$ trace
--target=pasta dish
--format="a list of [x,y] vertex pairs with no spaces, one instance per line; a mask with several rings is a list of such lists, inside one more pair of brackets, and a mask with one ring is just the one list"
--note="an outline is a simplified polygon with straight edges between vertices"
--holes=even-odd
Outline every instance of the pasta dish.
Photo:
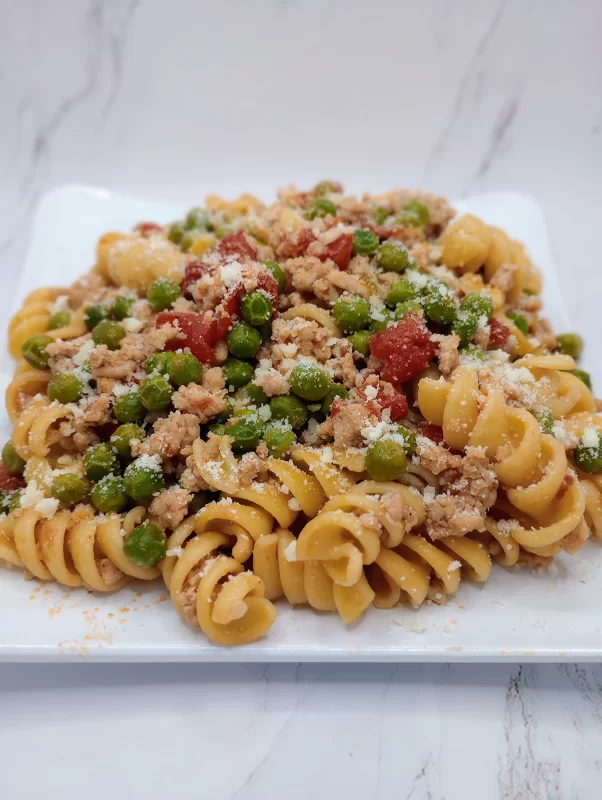
[[588,374],[578,366],[584,343],[576,333],[555,334],[542,312],[541,275],[521,243],[470,214],[458,216],[445,199],[423,191],[397,190],[381,195],[348,196],[336,181],[322,181],[308,192],[288,187],[268,206],[249,194],[228,202],[215,194],[170,225],[142,221],[130,232],[107,232],[98,242],[94,267],[69,287],[44,287],[31,292],[9,324],[9,348],[17,366],[5,398],[13,436],[3,447],[0,468],[0,565],[21,569],[26,577],[99,592],[117,591],[132,580],[164,581],[179,617],[217,645],[246,644],[266,634],[276,619],[277,600],[335,613],[350,625],[368,609],[445,603],[464,580],[486,582],[494,566],[549,566],[560,552],[577,552],[590,536],[602,539],[602,417]]

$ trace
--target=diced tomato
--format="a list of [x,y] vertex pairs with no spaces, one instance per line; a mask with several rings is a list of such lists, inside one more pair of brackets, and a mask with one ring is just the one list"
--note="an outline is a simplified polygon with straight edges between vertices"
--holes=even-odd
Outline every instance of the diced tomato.
[[506,325],[496,318],[494,317],[489,322],[490,333],[489,342],[489,348],[494,349],[502,347],[506,342],[512,332]]
[[296,235],[296,241],[290,241],[283,243],[279,249],[279,252],[282,257],[289,258],[295,258],[305,254],[309,246],[316,238],[311,229],[303,227]]
[[215,249],[223,256],[239,256],[251,260],[255,260],[257,256],[257,249],[249,241],[244,231],[240,230],[223,238]]
[[24,488],[26,484],[25,480],[20,475],[16,475],[9,472],[2,462],[0,462],[0,490],[5,491],[13,491],[17,489]]
[[191,299],[192,295],[190,290],[191,286],[197,282],[201,277],[214,269],[207,264],[197,260],[193,260],[186,267],[180,287],[182,293],[186,298]]
[[425,422],[419,426],[417,431],[418,435],[423,436],[438,444],[444,444],[444,438],[442,428],[431,423]]
[[429,330],[416,315],[406,315],[403,319],[391,326],[372,335],[370,339],[370,348],[373,355],[386,362],[381,371],[381,379],[394,384],[409,380],[414,377],[426,367],[431,362],[435,355],[435,346],[431,339]]
[[260,272],[257,277],[257,289],[265,292],[271,298],[274,307],[277,307],[278,299],[278,283],[274,277],[266,269]]
[[134,227],[133,231],[139,233],[144,237],[148,237],[154,233],[159,232],[163,230],[162,226],[154,222],[140,222]]
[[221,337],[217,336],[215,318],[208,323],[201,314],[186,312],[177,312],[165,311],[159,313],[156,320],[156,327],[159,328],[168,323],[176,325],[186,338],[175,338],[167,342],[165,348],[169,350],[177,350],[184,347],[188,347],[193,355],[203,363],[211,363],[214,354],[212,345]]
[[390,410],[390,418],[392,422],[396,422],[406,418],[408,414],[408,403],[405,395],[395,389],[391,392],[385,392],[380,386],[376,400],[382,408]]
[[325,250],[317,256],[321,261],[332,260],[340,269],[345,270],[348,265],[352,255],[353,243],[353,236],[350,234],[343,234],[332,242],[327,245]]

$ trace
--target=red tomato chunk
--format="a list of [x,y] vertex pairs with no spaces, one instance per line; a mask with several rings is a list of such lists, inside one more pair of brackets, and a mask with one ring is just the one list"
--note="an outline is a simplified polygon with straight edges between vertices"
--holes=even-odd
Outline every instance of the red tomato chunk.
[[186,267],[180,287],[182,294],[188,299],[192,299],[191,288],[201,277],[213,270],[208,265],[196,260],[189,263]]
[[0,462],[0,490],[5,491],[11,491],[26,487],[26,482],[21,476],[10,473],[6,468],[3,463]]
[[257,250],[250,242],[244,231],[239,231],[223,238],[215,249],[223,256],[240,256],[249,260],[255,260],[257,256]]
[[168,322],[176,327],[184,334],[184,338],[175,338],[167,342],[165,346],[167,350],[177,350],[188,346],[193,355],[203,363],[210,363],[214,357],[213,346],[219,338],[217,321],[213,319],[208,323],[201,314],[165,311],[158,314],[155,327],[160,328]]
[[442,428],[431,423],[424,422],[420,425],[417,431],[418,435],[423,436],[438,444],[442,444],[444,441],[443,432]]
[[396,422],[406,418],[408,414],[408,403],[406,397],[402,393],[395,390],[389,393],[385,393],[380,387],[376,400],[382,408],[390,410],[390,418],[392,422]]
[[503,323],[494,317],[488,322],[490,329],[489,348],[495,349],[501,347],[505,344],[511,333],[510,329]]
[[340,269],[345,270],[349,264],[352,255],[353,243],[353,236],[350,234],[344,234],[327,245],[325,250],[317,256],[321,261],[332,260]]
[[373,355],[385,362],[381,372],[381,378],[393,384],[407,381],[414,377],[429,365],[435,356],[435,346],[430,337],[430,332],[417,316],[408,315],[394,325],[376,333],[370,339],[370,348]]

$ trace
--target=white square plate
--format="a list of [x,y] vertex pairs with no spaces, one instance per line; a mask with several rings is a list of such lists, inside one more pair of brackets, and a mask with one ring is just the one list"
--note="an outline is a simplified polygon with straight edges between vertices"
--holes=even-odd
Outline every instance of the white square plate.
[[[360,622],[346,629],[338,617],[278,603],[278,620],[263,640],[244,647],[227,649],[211,645],[198,631],[188,628],[173,609],[163,585],[133,585],[115,595],[101,596],[81,590],[67,591],[57,586],[24,581],[20,572],[0,569],[0,660],[27,661],[50,660],[141,661],[526,661],[574,661],[599,660],[602,656],[602,576],[598,570],[602,560],[601,548],[592,543],[574,557],[559,556],[553,570],[506,569],[496,566],[485,586],[464,582],[446,607],[424,607],[416,611],[400,607],[389,611],[370,610]],[[29,254],[14,302],[14,311],[24,296],[39,285],[67,285],[92,264],[96,239],[108,229],[126,230],[140,220],[170,221],[185,211],[179,207],[120,196],[87,187],[63,187],[46,196],[37,212]],[[545,309],[559,330],[569,327],[552,263],[544,220],[540,208],[527,196],[505,193],[471,197],[457,206],[475,213],[525,242],[533,258],[545,272]],[[4,440],[11,430],[3,417]],[[1,376],[5,386],[11,376],[5,373]]]

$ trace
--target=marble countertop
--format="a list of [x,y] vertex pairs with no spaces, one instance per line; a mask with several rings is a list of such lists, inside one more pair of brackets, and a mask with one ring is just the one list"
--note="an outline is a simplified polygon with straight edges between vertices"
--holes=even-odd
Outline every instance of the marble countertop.
[[[5,71],[0,87],[0,268],[4,285],[0,305],[5,319],[25,252],[32,213],[45,190],[63,183],[85,183],[156,198],[193,203],[215,188],[225,194],[295,182],[305,186],[322,177],[342,178],[350,189],[422,186],[456,197],[487,190],[515,189],[532,194],[545,208],[563,292],[576,329],[590,342],[588,365],[601,385],[602,367],[594,349],[600,337],[598,228],[602,197],[602,104],[600,98],[602,4],[594,0],[569,3],[519,0],[400,3],[384,0],[257,0],[253,3],[143,0],[24,0],[7,4],[0,39]],[[80,797],[154,798],[193,792],[210,800],[288,798],[496,798],[581,799],[599,796],[602,734],[602,671],[599,666],[547,665],[146,665],[0,665],[0,771],[10,799]]]

